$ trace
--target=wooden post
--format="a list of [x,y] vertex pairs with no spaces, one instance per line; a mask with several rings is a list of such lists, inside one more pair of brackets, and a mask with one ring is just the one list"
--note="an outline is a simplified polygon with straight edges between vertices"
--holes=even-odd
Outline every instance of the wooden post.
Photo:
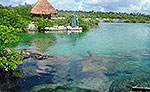
[[133,92],[134,91],[138,91],[147,92],[148,91],[149,92],[150,90],[150,88],[145,88],[147,87],[143,88],[145,87],[132,87]]

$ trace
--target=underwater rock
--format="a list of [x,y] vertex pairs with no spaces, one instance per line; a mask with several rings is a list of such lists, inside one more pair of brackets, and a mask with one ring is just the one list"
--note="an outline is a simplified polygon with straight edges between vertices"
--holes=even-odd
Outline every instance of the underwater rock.
[[[110,77],[122,75],[129,75],[137,72],[141,70],[143,66],[144,67],[145,66],[141,65],[149,61],[150,60],[150,56],[148,55],[150,55],[148,51],[143,49],[138,49],[140,50],[129,51],[125,51],[119,52],[113,55],[112,55],[115,59],[116,57],[116,61],[114,61],[107,63],[107,67],[106,65],[107,71],[105,71],[105,75],[109,76]],[[145,71],[144,69],[143,71]],[[146,62],[143,62],[144,61]]]
[[110,85],[111,87],[112,81],[108,79],[109,78],[103,75],[98,75],[100,76],[93,77],[95,76],[87,78],[80,80],[75,84],[73,85],[76,85],[81,88],[93,90],[98,90],[98,92],[108,92],[109,90]]
[[52,56],[49,55],[49,53],[43,53],[39,50],[33,49],[26,49],[28,48],[22,50],[24,51],[23,56],[23,58],[22,56],[23,60],[31,58],[38,60],[47,59]]
[[[83,58],[83,60],[81,60],[82,69],[81,70],[82,73],[85,74],[85,80],[84,78],[79,81],[79,87],[94,89],[104,89],[100,91],[109,91],[105,89],[107,89],[111,86],[118,81],[116,78],[117,76],[126,75],[126,76],[128,75],[131,77],[130,75],[132,75],[139,72],[140,71],[150,71],[145,69],[140,68],[143,66],[139,63],[143,61],[139,61],[144,59],[146,59],[145,58],[149,60],[150,59],[146,58],[149,54],[144,50],[136,50],[136,51],[120,53],[116,54],[119,56],[117,57],[114,55],[110,57],[110,56],[99,55],[94,53],[88,52],[89,56]],[[111,87],[110,92],[129,92],[127,91],[119,91],[122,89],[120,89],[113,91],[111,89],[115,90],[114,89],[116,88]],[[121,82],[117,84],[120,85],[122,85]],[[104,87],[101,86],[104,85]],[[144,58],[143,56],[144,54]],[[119,78],[121,78],[120,76]],[[110,79],[114,79],[112,80]],[[111,82],[113,81],[113,83]],[[114,80],[115,79],[115,82]]]
[[139,61],[145,59],[150,59],[150,51],[145,49],[137,49],[139,50],[129,51],[123,51],[116,53],[116,56],[121,59],[126,60]]
[[22,57],[23,60],[31,59],[36,60],[50,60],[54,62],[56,63],[54,64],[62,64],[59,62],[66,61],[67,61],[67,57],[66,57],[62,55],[50,55],[49,53],[40,51],[41,50],[31,49],[23,49],[24,53]]
[[84,88],[75,87],[71,87],[69,84],[65,83],[60,83],[58,84],[46,84],[38,85],[32,88],[33,89],[29,92],[100,92],[96,90],[82,89]]
[[117,56],[118,60],[115,62],[111,62],[107,64],[107,69],[108,69],[105,74],[106,75],[110,77],[112,81],[113,81],[110,87],[108,92],[132,92],[132,87],[136,86],[139,87],[150,87],[149,82],[150,84],[150,77],[149,79],[150,73],[150,69],[148,65],[149,65],[150,55],[149,51],[144,49],[137,49],[139,50],[130,51],[118,52],[116,56]]
[[34,49],[23,49],[24,53],[22,57],[23,58],[23,62],[25,62],[21,65],[19,67],[20,70],[23,69],[25,73],[25,75],[38,75],[40,73],[47,73],[51,71],[55,71],[54,67],[65,63],[68,61],[67,57],[66,57],[62,55],[52,55],[48,53],[44,53],[38,50]]
[[115,59],[113,58],[102,55],[97,55],[99,54],[92,53],[88,51],[89,56],[83,58],[82,63],[81,61],[82,68],[82,72],[92,72],[105,71],[108,69],[105,67],[108,62],[115,61]]
[[34,86],[30,92],[37,92],[41,90],[46,90],[44,91],[48,90],[46,91],[50,90],[48,91],[56,90],[56,88],[60,87],[67,88],[67,84],[65,83],[62,83],[58,84],[45,84]]
[[131,75],[125,76],[120,76],[116,78],[115,78],[110,87],[108,92],[132,92],[132,87],[136,87],[134,86],[139,87],[150,87],[150,76],[149,78],[150,74],[148,74],[140,72],[141,73],[138,72]]
[[84,74],[84,78],[83,78],[79,80],[77,80],[76,85],[78,85],[78,87],[89,89],[95,90],[99,90],[99,92],[107,92],[109,87],[110,87],[111,83],[112,83],[109,79],[107,75],[105,75],[105,71],[107,71],[107,63],[117,60],[114,58],[102,55],[96,54],[97,53],[93,53],[89,51],[87,53],[90,55],[85,57],[81,60],[82,70],[81,68],[81,73],[82,77]]

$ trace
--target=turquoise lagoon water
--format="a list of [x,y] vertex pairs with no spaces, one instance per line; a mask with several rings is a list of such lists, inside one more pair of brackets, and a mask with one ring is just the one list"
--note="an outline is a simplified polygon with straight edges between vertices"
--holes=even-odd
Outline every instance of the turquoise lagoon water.
[[[100,54],[109,54],[113,52],[115,52],[127,50],[146,49],[150,48],[149,47],[149,43],[150,37],[149,39],[150,33],[150,25],[148,24],[99,24],[101,25],[97,27],[92,29],[88,32],[83,35],[83,37],[75,38],[74,34],[68,37],[65,37],[57,35],[57,39],[58,43],[48,49],[48,50],[50,53],[68,55],[66,56],[77,55],[84,55],[88,52],[86,51],[91,51]],[[62,44],[63,42],[67,42],[63,44]]]
[[[82,56],[87,55],[87,51],[96,52],[94,53],[101,54],[112,54],[110,53],[127,50],[145,49],[149,49],[150,31],[150,25],[148,24],[134,24],[130,23],[126,24],[118,23],[101,23],[98,27],[92,28],[90,31],[80,34],[73,33],[69,35],[65,34],[54,34],[57,40],[55,44],[54,44],[45,50],[53,54],[60,54],[65,55],[70,57],[77,56]],[[16,48],[38,48],[32,44],[22,44],[22,43]]]
[[[134,86],[150,87],[150,24],[144,24],[136,23],[138,24],[128,23],[102,23],[98,26],[93,28],[86,32],[80,33],[76,33],[66,34],[68,33],[60,34],[46,34],[48,35],[52,35],[53,39],[53,43],[49,43],[46,41],[50,41],[50,38],[44,37],[48,40],[41,41],[43,45],[39,45],[38,41],[40,41],[40,36],[34,40],[34,35],[29,35],[33,38],[27,42],[20,42],[16,47],[17,49],[28,48],[32,48],[41,49],[52,54],[57,54],[67,56],[68,61],[60,65],[54,66],[49,66],[55,69],[49,72],[44,73],[47,70],[41,71],[44,72],[33,76],[32,74],[30,75],[26,74],[20,78],[14,83],[17,87],[11,88],[13,89],[19,87],[21,90],[21,92],[27,92],[35,87],[42,87],[39,85],[48,84],[68,83],[72,87],[76,87],[91,90],[95,90],[101,92],[131,92],[132,90],[131,88]],[[79,91],[63,91],[57,91],[62,89],[56,88],[58,89],[52,92],[81,92]],[[31,68],[36,66],[34,64],[30,64]],[[25,67],[25,63],[21,66]],[[34,73],[34,71],[30,71],[30,73]],[[43,35],[42,33],[38,35]],[[48,90],[44,92],[49,92]],[[40,91],[43,92],[45,91]],[[80,91],[83,92],[85,91]]]

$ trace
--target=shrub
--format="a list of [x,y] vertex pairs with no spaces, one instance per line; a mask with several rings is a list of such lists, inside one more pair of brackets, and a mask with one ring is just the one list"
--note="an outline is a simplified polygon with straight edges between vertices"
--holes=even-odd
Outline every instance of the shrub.
[[46,27],[52,27],[54,25],[54,21],[52,20],[41,18],[34,18],[34,22],[37,27],[41,30],[45,28]]
[[17,69],[17,66],[22,63],[22,61],[19,56],[20,54],[21,56],[22,52],[23,51],[11,50],[7,48],[12,44],[17,42],[18,40],[19,42],[19,39],[16,35],[15,37],[16,33],[17,33],[21,31],[20,29],[16,29],[10,26],[10,27],[5,26],[1,25],[0,26],[0,69],[7,71],[9,71]]
[[123,22],[127,23],[130,23],[131,21],[128,19]]
[[82,29],[85,30],[89,29],[90,25],[89,21],[83,21],[85,20],[79,17],[79,26],[84,28]]
[[22,15],[17,14],[13,9],[0,9],[0,25],[4,25],[8,27],[11,26],[15,28],[18,28],[23,29],[28,27],[29,22],[24,20],[21,16]]

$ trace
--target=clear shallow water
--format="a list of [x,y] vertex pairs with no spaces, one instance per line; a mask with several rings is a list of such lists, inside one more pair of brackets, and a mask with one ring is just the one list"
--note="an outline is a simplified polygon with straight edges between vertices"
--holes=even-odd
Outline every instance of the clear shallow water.
[[[31,60],[29,64],[25,64],[19,67],[24,68],[24,77],[18,79],[14,84],[22,90],[27,92],[35,87],[42,88],[44,83],[48,85],[51,84],[67,83],[73,87],[84,88],[82,89],[98,90],[101,92],[109,91],[110,92],[129,92],[132,86],[143,86],[150,87],[150,47],[150,24],[132,24],[112,23],[114,24],[108,23],[103,23],[87,32],[80,34],[76,34],[74,33],[69,35],[64,33],[65,34],[47,34],[53,36],[39,36],[29,35],[33,37],[30,41],[30,38],[27,42],[23,41],[15,48],[37,48],[48,52],[52,54],[56,54],[63,55],[68,57],[68,61],[60,65],[54,65],[56,66],[51,65],[48,69],[53,68],[50,72],[46,69],[40,71],[42,72],[36,74],[35,72],[38,70],[36,63]],[[56,39],[50,39],[54,37]],[[42,33],[38,35],[43,35]],[[44,89],[46,85],[44,84]],[[57,92],[56,90],[53,92]],[[26,37],[29,38],[31,37]],[[64,91],[59,91],[62,92]]]
[[[145,49],[149,48],[149,43],[150,37],[149,39],[150,33],[150,29],[149,24],[100,24],[100,26],[92,29],[82,37],[78,39],[78,36],[75,40],[73,33],[71,36],[67,37],[63,37],[57,36],[58,43],[48,49],[49,52],[51,53],[60,54],[64,54],[69,56],[72,55],[77,55],[79,54],[84,55],[88,52],[86,51],[90,51],[101,54],[103,53],[106,54],[110,54],[110,53],[119,51],[128,50]],[[64,41],[64,45],[63,43]]]
[[[60,54],[68,56],[81,55],[87,55],[87,51],[91,51],[100,54],[110,54],[114,52],[122,51],[127,50],[145,49],[149,49],[150,37],[150,25],[148,24],[130,24],[114,23],[110,24],[108,23],[105,23],[101,24],[97,27],[90,30],[89,32],[80,34],[69,34],[71,35],[63,34],[54,34],[56,38],[57,39],[55,44],[54,44],[45,50],[53,54]],[[16,48],[37,48],[36,46],[32,44],[32,45],[25,44],[21,44]]]

